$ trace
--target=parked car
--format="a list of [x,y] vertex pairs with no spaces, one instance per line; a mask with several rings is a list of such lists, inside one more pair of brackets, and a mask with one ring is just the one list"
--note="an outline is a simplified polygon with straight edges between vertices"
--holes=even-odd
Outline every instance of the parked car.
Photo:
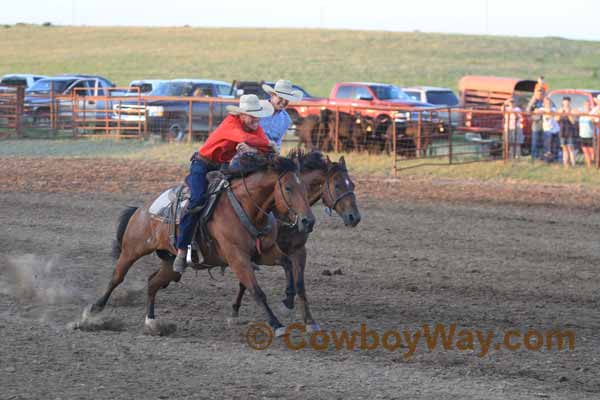
[[23,86],[26,88],[32,87],[34,83],[41,79],[45,78],[47,77],[42,75],[28,74],[8,74],[3,76],[0,80],[0,86]]
[[[190,103],[187,98],[201,97],[218,98],[232,98],[230,84],[222,81],[201,79],[176,79],[161,84],[153,91],[146,96],[144,104],[139,104],[135,102],[117,104],[113,105],[113,119],[118,120],[122,123],[142,123],[146,121],[146,114],[148,119],[148,130],[153,133],[157,133],[164,137],[172,137],[181,140],[188,129],[190,120]],[[192,132],[208,132],[219,124],[228,115],[224,103],[214,103],[193,101],[191,107]],[[176,99],[172,97],[180,97],[183,99]]]
[[[255,94],[261,99],[267,99],[271,96],[263,90],[262,85],[266,84],[272,87],[275,85],[275,82],[269,81],[243,81],[233,80],[231,87],[231,96],[238,97],[245,94]],[[306,106],[296,106],[292,104],[286,109],[294,125],[301,124],[303,116],[308,115]],[[293,89],[301,91],[303,94],[302,102],[304,103],[308,102],[317,104],[324,99],[313,96],[300,86],[293,84]]]
[[57,107],[57,114],[62,118],[71,118],[73,104],[71,96],[75,94],[79,99],[76,105],[79,111],[78,118],[83,119],[104,119],[109,114],[110,105],[103,99],[97,100],[86,98],[93,96],[104,96],[109,95],[110,81],[96,77],[68,76],[63,75],[59,76],[41,79],[25,91],[24,108],[25,118],[30,120],[35,124],[48,124],[50,117],[50,110],[54,98],[55,102],[54,107]]
[[149,79],[147,80],[135,80],[131,81],[128,86],[132,88],[123,95],[128,96],[132,96],[140,94],[141,95],[149,95],[152,91],[156,90],[159,85],[166,82],[168,80]]
[[[316,145],[326,151],[335,138],[331,138],[334,125],[339,127],[338,140],[341,144],[340,149],[368,150],[374,152],[390,149],[393,142],[393,128],[395,127],[399,148],[422,149],[428,147],[424,140],[431,140],[433,134],[445,133],[447,129],[443,120],[439,119],[432,104],[412,99],[398,87],[390,84],[369,82],[341,82],[334,85],[328,98],[315,101],[313,107],[294,106],[305,121],[298,129],[301,140],[310,147]],[[422,120],[421,129],[422,137],[420,142],[413,139],[419,131],[419,114]],[[339,118],[335,117],[339,111]]]
[[[455,93],[451,89],[438,87],[424,86],[411,86],[402,89],[408,96],[414,100],[431,104],[437,107],[454,108],[459,108],[459,100]],[[442,119],[447,123],[451,120],[453,127],[458,124],[459,113],[453,113],[449,114],[447,110],[438,110],[438,117]]]
[[392,110],[378,110],[369,108],[382,107],[397,108],[406,111],[401,113],[397,113],[395,119],[398,124],[404,124],[408,121],[418,118],[417,114],[409,111],[412,108],[432,108],[431,104],[425,102],[417,101],[412,99],[398,87],[390,84],[380,83],[350,82],[342,82],[334,85],[329,98],[329,104],[333,106],[338,106],[342,112],[349,112],[355,107],[361,107],[360,111],[361,115],[372,118],[379,124],[389,124],[393,117]]
[[96,79],[101,82],[103,87],[108,87],[112,88],[116,87],[116,84],[104,77],[99,75],[81,74],[62,74],[57,76],[75,77],[91,79]]
[[583,112],[583,105],[586,101],[589,102],[592,108],[596,105],[595,101],[596,97],[600,94],[600,90],[588,89],[556,89],[558,90],[553,90],[548,93],[548,96],[556,107],[561,107],[563,97],[567,96],[571,97],[571,103],[573,108]]

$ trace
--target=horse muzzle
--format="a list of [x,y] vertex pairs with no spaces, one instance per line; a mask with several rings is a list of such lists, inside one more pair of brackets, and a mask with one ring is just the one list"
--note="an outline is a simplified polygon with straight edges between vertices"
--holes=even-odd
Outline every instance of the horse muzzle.
[[298,225],[298,229],[300,232],[311,233],[313,230],[315,223],[315,217],[303,216],[299,221]]
[[361,217],[360,212],[356,211],[352,212],[344,213],[343,216],[344,223],[346,226],[355,227],[361,221]]

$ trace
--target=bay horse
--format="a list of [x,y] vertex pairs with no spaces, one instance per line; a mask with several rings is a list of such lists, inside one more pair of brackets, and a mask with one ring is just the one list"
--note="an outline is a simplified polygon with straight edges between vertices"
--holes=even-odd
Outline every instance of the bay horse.
[[[318,151],[313,151],[306,153],[299,150],[293,150],[287,156],[299,163],[300,169],[300,177],[307,188],[309,202],[311,206],[322,200],[329,213],[333,210],[342,218],[346,226],[355,227],[361,219],[354,192],[355,186],[349,176],[343,155],[338,162],[332,162]],[[304,274],[307,256],[306,245],[310,232],[302,232],[295,228],[281,225],[278,230],[277,245],[287,255],[278,263],[264,265],[282,265],[286,275],[286,296],[282,303],[287,311],[294,310],[294,301],[296,294],[299,300],[301,313],[307,332],[319,331],[320,327],[314,320],[310,311],[304,283]],[[232,317],[237,318],[246,287],[240,282],[237,297],[232,307]]]
[[[249,166],[255,171],[230,181],[230,190],[255,230],[273,225],[271,230],[258,239],[241,220],[242,216],[236,210],[229,193],[218,198],[212,216],[206,226],[212,245],[203,239],[199,245],[205,259],[203,267],[229,266],[241,284],[250,289],[256,301],[265,313],[269,324],[277,336],[281,336],[285,330],[267,303],[266,296],[259,286],[254,273],[253,259],[279,260],[283,255],[276,243],[278,226],[293,225],[303,232],[311,232],[315,219],[307,199],[306,189],[298,175],[298,163],[287,158],[281,157],[256,158],[252,157],[254,165]],[[124,279],[129,269],[137,259],[156,251],[162,261],[161,267],[148,278],[146,319],[145,328],[150,334],[161,334],[161,326],[157,323],[155,315],[155,296],[159,289],[167,287],[171,281],[180,281],[181,274],[173,270],[173,259],[177,251],[170,239],[170,225],[151,217],[149,210],[152,201],[139,208],[129,208],[120,217],[117,232],[116,251],[118,258],[112,277],[106,291],[89,309],[89,313],[98,313],[104,308],[112,292]],[[271,224],[269,211],[273,212],[279,224]],[[197,228],[196,237],[200,237],[200,223]]]

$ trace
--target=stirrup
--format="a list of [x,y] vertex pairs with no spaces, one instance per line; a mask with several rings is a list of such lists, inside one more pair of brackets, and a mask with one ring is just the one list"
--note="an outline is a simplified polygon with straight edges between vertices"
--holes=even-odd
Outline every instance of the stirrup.
[[200,249],[199,248],[197,249],[192,249],[190,258],[190,262],[193,264],[200,264],[204,263],[204,258],[202,253]]

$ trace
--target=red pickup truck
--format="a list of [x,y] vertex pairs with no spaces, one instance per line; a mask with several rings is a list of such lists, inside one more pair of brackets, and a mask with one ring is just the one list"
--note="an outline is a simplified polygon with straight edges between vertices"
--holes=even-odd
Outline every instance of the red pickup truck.
[[[333,109],[339,108],[340,112],[350,113],[355,110],[360,111],[361,115],[375,119],[379,122],[386,119],[391,121],[391,114],[392,110],[380,111],[373,109],[369,109],[369,107],[399,108],[401,109],[420,108],[428,108],[433,106],[431,104],[413,100],[395,85],[379,83],[349,82],[335,83],[330,93],[329,98],[320,99],[316,97],[310,104],[294,105],[290,106],[296,109],[300,117],[306,117],[310,115],[319,115],[319,110],[325,107]],[[399,118],[402,119],[411,118],[406,113]]]
[[[368,147],[373,144],[380,147],[390,140],[388,130],[391,126],[391,122],[395,119],[397,134],[405,136],[415,136],[417,130],[419,115],[418,110],[433,108],[431,104],[413,100],[398,87],[390,84],[361,82],[344,82],[335,84],[331,91],[329,98],[315,100],[308,103],[303,102],[289,106],[299,114],[300,120],[320,118],[321,125],[324,115],[330,114],[329,122],[337,110],[345,116],[351,116],[358,123],[363,119],[361,126],[367,131],[356,133],[357,129],[351,121],[343,124],[350,127],[351,133],[343,132],[341,125],[339,135],[354,143],[346,147],[354,149]],[[422,136],[428,136],[435,134],[444,133],[447,129],[442,120],[436,117],[436,111],[425,111],[421,112],[422,128]],[[323,142],[328,143],[326,137]],[[360,146],[359,141],[365,145]],[[313,132],[312,138],[316,137]]]

